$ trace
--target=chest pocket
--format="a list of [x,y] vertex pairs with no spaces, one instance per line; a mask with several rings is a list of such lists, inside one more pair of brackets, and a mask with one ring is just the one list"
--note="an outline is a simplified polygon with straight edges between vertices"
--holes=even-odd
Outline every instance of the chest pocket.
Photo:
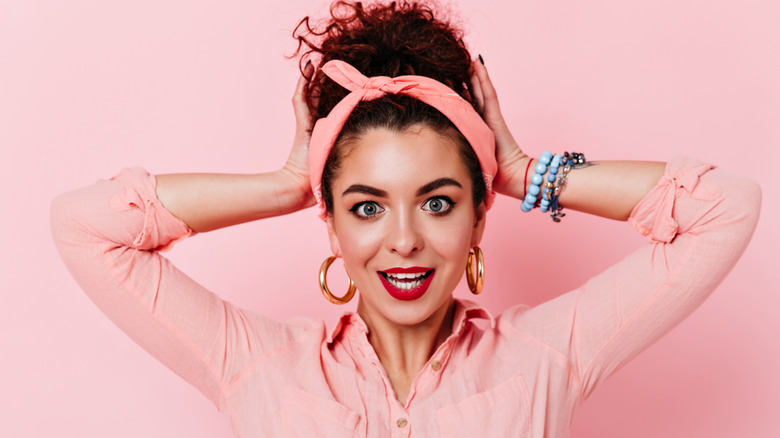
[[360,415],[352,411],[335,401],[316,396],[294,387],[286,387],[284,396],[281,414],[281,428],[285,437],[360,437],[358,428],[360,420]]
[[531,415],[528,391],[522,376],[518,375],[485,392],[472,395],[455,404],[441,407],[437,411],[437,418],[442,438],[471,437],[519,437],[526,438],[531,437]]

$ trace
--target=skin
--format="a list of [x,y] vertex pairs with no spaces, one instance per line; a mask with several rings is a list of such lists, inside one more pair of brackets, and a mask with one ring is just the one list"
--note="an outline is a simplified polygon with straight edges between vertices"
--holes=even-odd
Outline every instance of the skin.
[[[358,308],[370,331],[369,340],[386,370],[399,401],[405,404],[413,379],[452,330],[452,292],[464,271],[468,249],[480,241],[485,221],[484,206],[471,206],[471,186],[465,167],[446,138],[422,126],[399,133],[374,129],[357,141],[333,184],[335,210],[328,222],[333,254],[344,258],[346,269],[360,289]],[[194,174],[162,175],[157,176],[157,194],[163,205],[195,231],[203,232],[250,221],[289,213],[313,206],[315,201],[311,192],[307,159],[312,120],[303,98],[305,80],[301,77],[292,100],[297,123],[294,143],[286,164],[276,172],[245,175]],[[664,172],[664,162],[598,162],[591,166],[571,171],[560,202],[564,207],[618,220],[626,220],[635,206],[654,186]],[[519,147],[502,116],[496,93],[484,65],[477,61],[473,65],[472,90],[480,112],[496,137],[496,157],[499,167],[493,186],[497,193],[520,199],[533,173],[525,174],[530,157]],[[429,290],[417,301],[403,302],[391,299],[378,280],[377,270],[411,266],[436,267],[436,273]],[[457,203],[450,214],[432,217],[423,207],[429,197],[442,194],[449,196]],[[358,202],[374,201],[384,209],[377,219],[358,219],[351,211]],[[421,196],[416,193],[426,184],[442,176],[458,181],[462,188],[444,187]],[[344,192],[355,183],[383,190],[386,196],[372,198]]]

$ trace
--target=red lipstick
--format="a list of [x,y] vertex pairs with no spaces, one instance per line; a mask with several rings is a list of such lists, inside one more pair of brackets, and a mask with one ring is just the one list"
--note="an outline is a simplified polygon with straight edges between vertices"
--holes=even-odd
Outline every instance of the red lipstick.
[[384,287],[393,298],[405,301],[410,301],[418,299],[424,295],[431,283],[435,272],[433,268],[417,267],[411,267],[409,268],[394,268],[383,271],[378,271],[378,275]]

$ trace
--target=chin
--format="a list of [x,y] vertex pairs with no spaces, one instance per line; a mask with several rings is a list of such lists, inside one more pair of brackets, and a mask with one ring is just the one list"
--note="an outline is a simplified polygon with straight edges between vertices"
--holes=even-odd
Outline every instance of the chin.
[[453,297],[451,293],[444,297],[436,297],[435,294],[428,294],[416,300],[399,300],[392,297],[384,291],[379,291],[386,295],[378,302],[362,298],[358,306],[358,313],[374,318],[379,317],[391,323],[401,326],[411,326],[423,324],[438,313],[447,309],[453,301]]

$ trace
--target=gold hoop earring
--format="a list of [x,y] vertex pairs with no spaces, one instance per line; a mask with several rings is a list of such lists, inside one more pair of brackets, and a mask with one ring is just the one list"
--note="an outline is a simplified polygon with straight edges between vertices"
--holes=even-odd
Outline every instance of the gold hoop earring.
[[341,297],[337,297],[332,294],[327,284],[327,280],[326,278],[328,269],[337,257],[331,256],[326,259],[321,266],[319,274],[319,284],[322,292],[326,299],[332,303],[342,305],[350,301],[353,297],[356,291],[356,287],[352,279],[348,277],[349,281],[349,287],[347,293]]
[[[484,260],[482,251],[478,246],[474,246],[472,250],[469,252],[466,271],[468,286],[472,294],[476,295],[481,293],[484,285]],[[474,265],[476,258],[476,280],[474,277]]]

